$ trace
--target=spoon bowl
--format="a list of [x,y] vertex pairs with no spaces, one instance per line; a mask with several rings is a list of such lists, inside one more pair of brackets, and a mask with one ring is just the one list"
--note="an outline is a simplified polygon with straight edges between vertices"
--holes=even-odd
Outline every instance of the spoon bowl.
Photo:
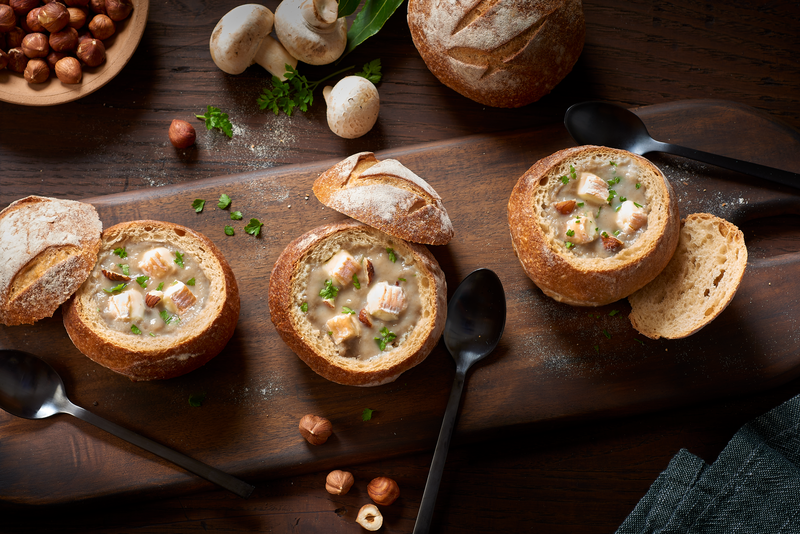
[[652,138],[642,120],[634,113],[622,107],[610,103],[590,101],[577,104],[570,107],[565,114],[564,124],[572,137],[579,145],[598,145],[625,150],[640,155],[652,152],[668,153],[750,175],[794,188],[800,188],[800,174],[794,173],[757,164],[658,141]]
[[138,446],[245,498],[251,494],[254,487],[230,475],[162,445],[100,417],[74,404],[67,398],[63,382],[59,374],[45,361],[31,354],[16,350],[1,349],[0,354],[0,408],[13,415],[28,419],[42,419],[61,413],[67,413],[96,426],[120,438]]
[[489,269],[478,269],[467,276],[454,293],[448,305],[448,312],[443,337],[447,348],[456,363],[456,374],[437,443],[413,533],[422,534],[429,532],[436,500],[456,420],[467,372],[472,365],[489,355],[496,347],[502,336],[506,319],[506,301],[503,287],[497,275]]

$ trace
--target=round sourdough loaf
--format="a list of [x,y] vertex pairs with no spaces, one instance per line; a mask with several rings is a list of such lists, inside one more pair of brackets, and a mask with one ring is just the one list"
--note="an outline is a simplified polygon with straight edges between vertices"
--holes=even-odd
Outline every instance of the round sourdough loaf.
[[99,248],[102,226],[97,213],[92,205],[74,201],[34,196],[30,196],[14,202],[0,212],[0,324],[8,325],[31,324],[40,319],[52,316],[56,309],[83,283],[95,264]]
[[[147,220],[120,223],[103,231],[99,255],[133,243],[151,243],[171,246],[194,259],[209,282],[208,296],[199,314],[189,323],[182,325],[169,335],[150,336],[118,331],[109,327],[99,310],[95,296],[96,286],[93,282],[94,272],[69,301],[64,304],[63,314],[65,327],[75,346],[85,355],[96,362],[135,381],[166,379],[184,374],[205,364],[221,351],[233,335],[238,319],[240,306],[238,287],[231,268],[219,249],[204,235],[178,224]],[[94,269],[100,271],[100,263]]]
[[[562,150],[537,162],[519,179],[512,192],[508,206],[509,225],[514,249],[527,275],[547,295],[558,301],[577,306],[602,306],[628,296],[655,278],[668,263],[677,246],[680,224],[677,202],[669,183],[659,169],[646,159],[626,151],[596,146],[580,146]],[[606,162],[627,158],[635,166],[649,206],[646,227],[633,243],[610,257],[580,257],[567,248],[545,213],[553,204],[554,196],[563,185],[562,177],[569,176],[573,169],[580,171],[602,162]]]
[[585,27],[581,0],[501,0],[490,2],[475,0],[444,1],[440,0],[409,0],[407,17],[413,41],[428,68],[441,82],[464,96],[483,104],[496,107],[520,107],[535,101],[547,94],[571,71],[583,48]]
[[[423,246],[407,242],[355,221],[349,220],[318,227],[297,238],[288,245],[277,260],[271,275],[269,290],[269,304],[271,319],[283,340],[312,370],[327,379],[340,384],[359,386],[376,386],[394,381],[399,375],[423,361],[436,345],[443,330],[446,318],[446,284],[444,275],[432,254]],[[328,333],[321,331],[312,324],[303,308],[319,290],[308,287],[312,266],[325,262],[340,250],[352,249],[359,246],[391,248],[408,261],[411,257],[418,271],[417,279],[421,306],[419,320],[405,338],[396,346],[368,359],[344,355]]]

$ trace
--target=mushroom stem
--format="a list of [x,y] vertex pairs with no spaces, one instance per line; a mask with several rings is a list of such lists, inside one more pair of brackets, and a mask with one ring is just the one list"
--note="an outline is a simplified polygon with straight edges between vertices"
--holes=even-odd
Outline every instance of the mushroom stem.
[[285,81],[286,65],[290,65],[293,69],[297,67],[298,60],[289,54],[283,46],[276,40],[270,36],[266,36],[263,40],[259,49],[254,56],[254,62],[260,65],[282,81]]

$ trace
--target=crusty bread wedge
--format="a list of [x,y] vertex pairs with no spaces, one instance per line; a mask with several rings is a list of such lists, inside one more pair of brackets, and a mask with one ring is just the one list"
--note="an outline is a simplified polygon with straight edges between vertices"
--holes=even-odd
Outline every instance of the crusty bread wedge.
[[[446,284],[444,275],[432,254],[423,246],[407,242],[355,221],[348,220],[315,228],[291,242],[277,260],[270,279],[269,304],[272,322],[287,345],[314,371],[327,379],[340,384],[359,386],[375,386],[394,381],[399,375],[423,361],[436,345],[444,327],[446,316]],[[393,288],[409,288],[408,295],[418,295],[418,302],[409,302],[404,314],[415,313],[411,317],[401,314],[399,320],[412,319],[413,328],[375,350],[378,354],[367,357],[337,341],[327,327],[314,326],[312,315],[330,305],[335,312],[334,319],[352,317],[362,341],[374,348],[382,337],[378,329],[384,324],[394,331],[396,322],[390,321],[383,323],[361,313],[356,304],[343,300],[346,287],[365,295],[383,280],[391,282]],[[323,283],[312,283],[321,266],[326,265],[339,251],[368,250],[359,260],[360,266],[353,283],[349,282],[350,272],[343,283],[335,282],[337,296],[322,295]],[[413,273],[402,278],[386,278],[376,257],[387,253],[392,257],[392,262],[405,265]],[[376,262],[374,273],[367,267],[366,260],[370,258]],[[350,311],[346,306],[357,308]]]
[[632,310],[629,317],[634,329],[652,339],[680,339],[695,333],[711,322],[726,308],[733,298],[744,275],[748,256],[743,234],[734,224],[710,214],[690,214],[681,224],[680,240],[675,253],[666,268],[650,283],[628,297]]
[[[645,158],[622,150],[596,146],[580,146],[562,150],[535,163],[519,180],[512,192],[508,206],[509,225],[514,249],[527,275],[547,295],[558,301],[575,306],[602,306],[628,296],[648,283],[667,265],[677,245],[679,229],[679,218],[677,202],[670,185],[660,170]],[[648,210],[645,227],[630,244],[609,257],[584,257],[577,255],[564,238],[548,213],[557,202],[560,190],[583,170],[612,164],[617,165],[625,164],[638,180]],[[616,199],[601,208],[611,213],[615,212]]]
[[0,212],[0,323],[6,325],[32,324],[36,321],[53,315],[55,311],[85,280],[95,263],[100,244],[102,226],[97,213],[91,205],[75,201],[34,196],[30,196],[14,202]]
[[386,233],[404,240],[422,244],[441,245],[448,243],[453,237],[453,227],[440,197],[429,184],[394,159],[379,161],[370,151],[352,155],[325,172],[313,183],[313,190],[319,201],[327,206]]
[[[97,264],[88,278],[63,308],[64,325],[75,346],[85,355],[96,362],[135,381],[166,379],[184,374],[205,364],[221,351],[233,334],[238,320],[240,306],[238,287],[231,268],[219,249],[207,237],[186,227],[168,222],[143,220],[121,223],[103,231]],[[138,321],[123,316],[119,324],[109,318],[110,300],[101,300],[128,290],[160,297],[154,304],[146,303],[153,317],[151,326],[144,318]],[[158,287],[153,272],[148,276],[137,270],[137,262],[122,251],[137,246],[146,249],[161,247],[181,254],[169,258],[164,267],[171,272],[162,278],[167,281]],[[176,286],[179,281],[188,285],[183,290],[197,292],[197,299],[186,315],[164,308],[170,286]],[[171,323],[170,332],[164,332]],[[207,293],[200,297],[201,289]]]

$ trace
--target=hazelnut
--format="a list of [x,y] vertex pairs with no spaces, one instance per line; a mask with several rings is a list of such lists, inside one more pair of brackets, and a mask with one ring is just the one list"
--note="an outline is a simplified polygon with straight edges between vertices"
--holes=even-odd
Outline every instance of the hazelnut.
[[367,491],[369,496],[376,504],[388,506],[392,504],[399,496],[399,488],[396,482],[388,477],[376,477],[368,484]]
[[127,18],[133,10],[133,5],[131,0],[105,0],[105,4],[106,14],[114,21],[121,21]]
[[94,39],[94,38],[91,33],[88,30],[83,32],[79,32],[78,42],[78,46],[85,41]]
[[43,83],[49,78],[50,70],[45,60],[38,58],[34,58],[29,61],[24,71],[24,78],[29,83]]
[[5,34],[6,36],[6,41],[7,51],[11,48],[16,48],[21,46],[22,41],[26,34],[20,27],[16,27]]
[[21,48],[16,47],[8,50],[7,54],[8,56],[8,61],[7,68],[13,72],[22,73],[25,71],[29,58],[24,53]]
[[329,437],[332,433],[332,426],[329,420],[311,414],[307,414],[301,419],[299,425],[299,430],[302,436],[310,443],[314,445],[320,445],[326,442]]
[[37,7],[29,11],[25,19],[29,32],[29,33],[36,32],[41,32],[45,31],[44,27],[40,23],[38,19],[38,14],[41,8]]
[[0,48],[0,70],[1,70],[5,69],[8,64],[8,54]]
[[23,16],[27,14],[31,10],[39,5],[39,0],[9,0],[8,4],[13,10],[16,15]]
[[50,2],[41,7],[38,17],[40,24],[48,31],[52,33],[57,32],[61,30],[69,24],[69,14],[65,5],[58,2]]
[[383,522],[383,518],[380,512],[374,504],[365,504],[359,511],[357,515],[356,522],[360,524],[364,528],[369,531],[376,531],[380,529]]
[[48,64],[51,69],[55,69],[56,62],[67,56],[64,53],[51,51],[45,58]]
[[96,39],[104,40],[112,36],[115,32],[115,27],[114,22],[106,15],[102,14],[98,14],[93,17],[88,26],[89,30]]
[[17,19],[13,9],[8,5],[0,4],[0,32],[4,33],[11,31],[16,27],[17,23]]
[[76,49],[78,44],[78,34],[77,30],[68,25],[66,28],[58,32],[52,33],[49,40],[50,47],[57,52],[68,51]]
[[334,470],[327,475],[325,487],[329,494],[338,495],[346,495],[354,483],[354,476],[349,472],[338,470]]
[[187,122],[179,119],[174,119],[170,125],[168,132],[168,135],[171,142],[176,148],[182,149],[187,148],[195,143],[196,137],[196,132],[193,126]]
[[24,37],[20,47],[27,57],[32,58],[37,58],[44,57],[50,52],[47,36],[42,33],[30,33]]
[[102,14],[106,14],[105,0],[90,0],[88,5],[91,11],[95,13]]
[[59,60],[56,64],[54,69],[57,77],[63,84],[75,84],[80,83],[82,76],[82,72],[80,63],[75,57],[68,56]]
[[78,7],[68,7],[69,21],[69,26],[76,29],[76,30],[82,28],[86,24],[87,16],[86,10],[82,8]]
[[102,42],[96,39],[92,39],[88,40],[85,40],[78,45],[77,52],[77,58],[90,67],[96,67],[103,63],[105,59],[105,48]]

